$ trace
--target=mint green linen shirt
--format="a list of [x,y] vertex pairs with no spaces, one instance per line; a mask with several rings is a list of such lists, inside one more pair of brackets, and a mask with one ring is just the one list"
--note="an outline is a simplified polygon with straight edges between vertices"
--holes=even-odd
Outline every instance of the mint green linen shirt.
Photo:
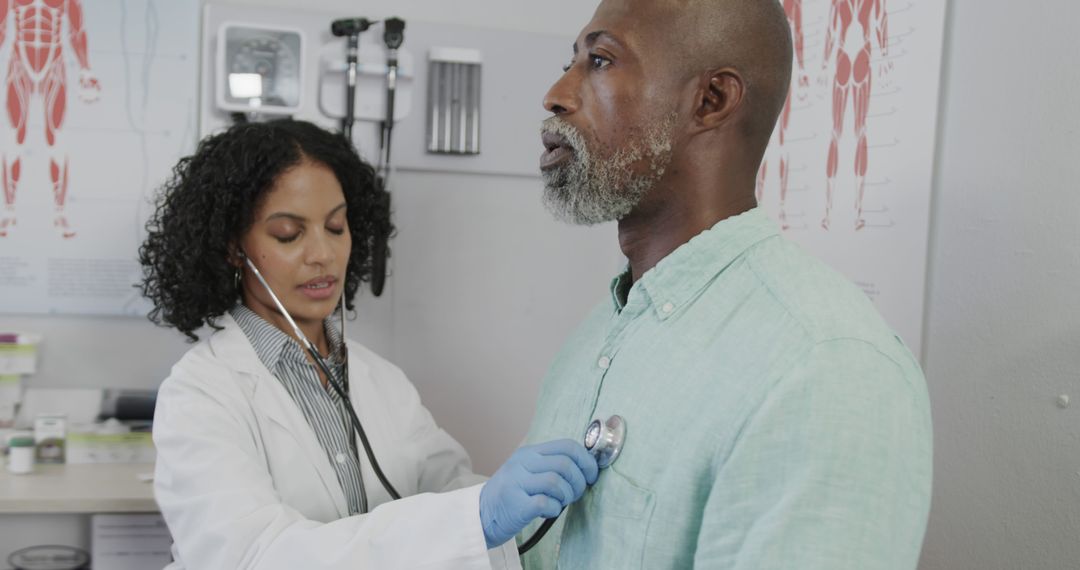
[[682,568],[839,570],[915,569],[925,530],[931,495],[931,426],[927,390],[919,366],[903,343],[884,323],[863,292],[783,238],[759,208],[721,222],[677,249],[630,286],[628,273],[614,279],[612,299],[600,304],[566,343],[546,377],[528,439],[531,443],[566,437],[579,440],[589,420],[619,414],[627,421],[627,439],[621,455],[579,502],[568,508],[546,538],[523,559],[527,569],[650,569]]

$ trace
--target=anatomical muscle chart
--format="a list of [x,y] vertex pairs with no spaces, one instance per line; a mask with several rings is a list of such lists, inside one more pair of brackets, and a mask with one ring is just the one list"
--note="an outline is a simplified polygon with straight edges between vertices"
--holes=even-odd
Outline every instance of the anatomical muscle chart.
[[849,277],[865,291],[916,354],[921,344],[932,179],[945,3],[937,0],[782,0],[792,29],[794,50],[791,90],[756,182],[758,201],[777,221],[785,234]]
[[0,184],[3,198],[0,208],[0,313],[60,313],[137,314],[145,310],[134,286],[140,274],[136,256],[155,189],[164,181],[176,160],[193,149],[196,133],[199,0],[0,0],[0,73],[4,79],[3,115],[0,119]]

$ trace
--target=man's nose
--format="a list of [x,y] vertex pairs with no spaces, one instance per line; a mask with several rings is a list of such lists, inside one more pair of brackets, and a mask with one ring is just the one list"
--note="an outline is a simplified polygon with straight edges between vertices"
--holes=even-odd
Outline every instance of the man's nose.
[[580,84],[575,69],[571,68],[558,79],[551,87],[543,99],[544,108],[555,115],[562,115],[576,112],[580,106],[580,97],[579,92]]

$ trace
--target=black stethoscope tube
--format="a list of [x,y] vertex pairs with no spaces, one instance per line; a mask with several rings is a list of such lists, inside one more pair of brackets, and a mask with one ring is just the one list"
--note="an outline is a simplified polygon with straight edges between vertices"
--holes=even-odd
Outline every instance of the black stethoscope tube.
[[[241,251],[241,256],[261,284],[268,293],[280,312],[291,326],[298,341],[326,377],[328,383],[336,392],[346,405],[350,420],[360,439],[366,456],[380,482],[391,497],[395,500],[400,499],[400,495],[389,482],[375,457],[365,431],[346,392],[335,379],[329,368],[310,342],[297,325],[253,262]],[[345,366],[345,377],[348,377],[347,349],[345,345],[346,341],[344,333],[344,302],[343,297],[339,301],[342,323],[342,343]]]
[[[372,468],[383,487],[394,500],[401,499],[400,495],[388,480],[375,457],[365,431],[348,396],[344,390],[334,378],[329,368],[324,361],[312,347],[306,347],[309,354],[326,377],[328,383],[335,391],[345,404],[352,424],[360,439],[366,456]],[[343,344],[346,339],[342,338]]]
[[558,519],[561,513],[554,518],[544,520],[544,522],[531,537],[518,547],[518,551],[519,555],[523,555],[537,545],[543,538]]
[[[296,333],[300,342],[316,365],[326,377],[328,383],[346,405],[350,420],[360,439],[366,456],[379,481],[394,501],[402,498],[397,492],[383,472],[373,452],[365,431],[346,391],[335,379],[329,367],[291,317],[252,261],[246,255],[240,254]],[[519,555],[523,555],[538,544],[558,519],[562,512],[557,516],[544,522],[518,549]],[[618,455],[624,428],[620,417],[614,416],[609,421],[608,427],[619,430],[618,438],[619,442],[615,444],[613,452],[600,460],[601,468],[607,467]],[[599,447],[595,447],[602,438],[602,430],[590,437],[587,432],[586,445],[590,452],[599,452],[604,450],[604,443]],[[342,328],[343,353],[345,357],[345,367],[344,376],[348,378],[347,350],[344,346],[345,340],[343,326]],[[344,320],[344,304],[342,299],[339,309]],[[590,428],[590,432],[600,422],[594,421]],[[618,419],[618,427],[609,422]]]

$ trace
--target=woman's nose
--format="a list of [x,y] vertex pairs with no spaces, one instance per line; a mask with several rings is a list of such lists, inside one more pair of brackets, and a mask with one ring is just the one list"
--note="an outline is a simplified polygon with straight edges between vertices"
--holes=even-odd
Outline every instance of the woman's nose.
[[334,260],[335,252],[333,245],[331,242],[331,236],[325,231],[321,232],[317,232],[309,244],[307,251],[307,259],[309,263],[324,265]]

